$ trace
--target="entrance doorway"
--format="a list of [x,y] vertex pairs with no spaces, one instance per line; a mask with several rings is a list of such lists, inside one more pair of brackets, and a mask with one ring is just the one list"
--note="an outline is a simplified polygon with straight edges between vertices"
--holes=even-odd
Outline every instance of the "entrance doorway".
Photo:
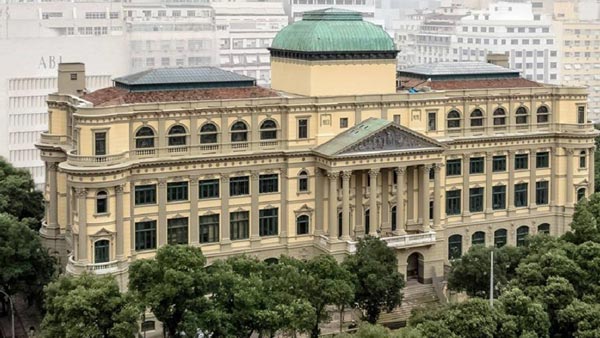
[[417,252],[415,252],[408,256],[407,261],[407,267],[406,276],[407,280],[416,280],[420,283],[424,283],[424,260],[423,255]]

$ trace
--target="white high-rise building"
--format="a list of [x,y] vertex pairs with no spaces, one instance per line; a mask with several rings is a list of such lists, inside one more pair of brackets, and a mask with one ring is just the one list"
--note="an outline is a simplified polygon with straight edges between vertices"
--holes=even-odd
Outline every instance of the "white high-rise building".
[[375,18],[376,7],[375,4],[375,0],[290,0],[291,2],[290,11],[291,9],[290,18],[292,22],[301,20],[304,12],[329,8],[343,9],[358,12],[362,14],[364,20],[379,24],[383,26],[384,20]]
[[38,140],[40,132],[47,130],[48,111],[46,103],[47,94],[57,90],[57,67],[60,62],[85,62],[87,66],[87,90],[93,90],[111,85],[111,78],[128,73],[128,45],[123,31],[122,12],[122,5],[117,2],[88,3],[68,2],[8,2],[0,7],[0,58],[2,66],[0,70],[0,156],[6,158],[16,166],[30,171],[38,187],[44,183],[44,165],[34,144]]

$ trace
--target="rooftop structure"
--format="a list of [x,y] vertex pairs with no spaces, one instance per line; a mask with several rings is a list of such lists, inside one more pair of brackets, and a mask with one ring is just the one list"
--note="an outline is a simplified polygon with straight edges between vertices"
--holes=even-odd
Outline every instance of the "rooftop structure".
[[438,62],[413,66],[405,69],[398,72],[400,76],[408,76],[419,77],[425,79],[429,78],[433,80],[460,79],[479,79],[484,78],[488,79],[507,78],[515,78],[519,77],[519,72],[489,63],[479,62]]

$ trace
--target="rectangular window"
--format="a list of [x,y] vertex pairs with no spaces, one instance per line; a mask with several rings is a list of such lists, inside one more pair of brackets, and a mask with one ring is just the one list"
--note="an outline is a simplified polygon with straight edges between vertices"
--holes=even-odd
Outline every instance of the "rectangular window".
[[259,178],[259,193],[268,193],[277,192],[278,190],[278,174],[269,174],[265,175],[260,175]]
[[469,206],[470,212],[483,212],[483,208],[484,188],[470,188],[469,193],[470,198],[469,199]]
[[278,208],[271,208],[267,209],[259,210],[259,232],[260,236],[273,236],[278,234]]
[[528,204],[528,183],[522,183],[518,184],[515,184],[514,188],[515,188],[514,194],[515,198],[515,207],[526,207]]
[[340,118],[340,128],[348,128],[348,118]]
[[461,190],[452,190],[446,192],[446,214],[449,215],[459,215],[461,211],[460,212],[461,204]]
[[243,176],[239,177],[232,177],[230,180],[230,196],[235,196],[248,195],[249,193],[249,176]]
[[299,119],[298,122],[298,138],[301,139],[307,139],[308,137],[308,119]]
[[154,204],[156,203],[156,187],[155,183],[150,185],[135,185],[135,205],[139,205]]
[[493,210],[498,210],[505,209],[506,207],[506,186],[502,185],[503,186],[494,186],[492,189],[492,206]]
[[447,160],[446,165],[446,175],[448,176],[452,176],[461,175],[461,159],[455,159],[451,160]]
[[200,243],[213,243],[219,241],[219,214],[212,214],[214,215],[199,216],[199,223],[200,237],[199,239]]
[[188,217],[180,217],[178,218],[167,219],[167,243],[171,245],[186,244],[188,243]]
[[536,168],[548,168],[549,166],[549,152],[540,152],[536,153]]
[[180,201],[184,201],[188,200],[188,182],[172,182],[167,184],[167,202]]
[[437,130],[437,129],[436,120],[437,122],[436,116],[437,116],[436,112],[428,112],[428,131],[433,131]]
[[493,168],[493,172],[502,172],[506,171],[506,155],[500,155],[498,156],[493,156],[493,164],[492,162]]
[[217,179],[210,179],[208,180],[200,180],[199,183],[199,199],[218,198],[219,196],[219,180]]
[[516,154],[515,157],[515,165],[514,169],[517,170],[524,169],[528,169],[528,154]]
[[158,223],[155,220],[151,221],[135,222],[135,249],[138,251],[156,249],[156,240],[157,236],[156,229],[156,223]]
[[585,107],[583,106],[578,106],[577,121],[577,123],[581,124],[585,123]]
[[539,205],[544,205],[548,204],[548,181],[542,181],[540,182],[536,182],[536,204]]
[[482,157],[476,157],[474,158],[470,158],[470,171],[469,169],[470,174],[477,174],[484,173],[484,158]]
[[94,135],[95,147],[94,152],[95,150],[95,155],[106,155],[106,132],[95,132]]
[[395,114],[394,113],[393,118],[394,123],[399,124],[401,124],[401,115],[399,114]]
[[231,240],[247,239],[249,236],[249,211],[240,211],[238,212],[230,212],[230,232]]

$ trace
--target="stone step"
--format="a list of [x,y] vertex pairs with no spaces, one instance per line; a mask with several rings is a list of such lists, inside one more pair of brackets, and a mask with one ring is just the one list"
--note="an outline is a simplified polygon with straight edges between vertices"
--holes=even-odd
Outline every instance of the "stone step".
[[382,313],[379,319],[379,323],[391,328],[397,328],[405,325],[410,316],[412,309],[420,307],[440,303],[432,284],[421,284],[413,281],[409,281],[403,291],[404,297],[401,306],[388,313]]

